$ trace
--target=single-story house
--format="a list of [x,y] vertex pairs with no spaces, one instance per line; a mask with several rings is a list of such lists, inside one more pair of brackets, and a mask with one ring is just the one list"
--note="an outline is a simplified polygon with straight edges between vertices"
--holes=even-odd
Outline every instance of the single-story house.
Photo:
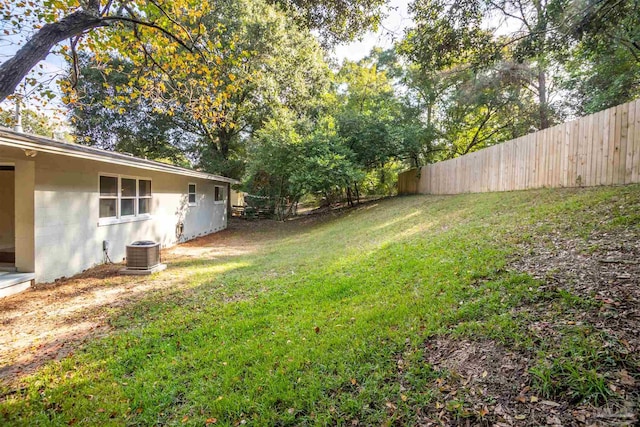
[[125,257],[126,245],[138,240],[153,240],[165,247],[227,228],[230,187],[237,180],[82,145],[69,143],[0,128],[0,296],[24,289],[34,282],[49,282],[64,276],[70,276],[109,260],[120,262]]

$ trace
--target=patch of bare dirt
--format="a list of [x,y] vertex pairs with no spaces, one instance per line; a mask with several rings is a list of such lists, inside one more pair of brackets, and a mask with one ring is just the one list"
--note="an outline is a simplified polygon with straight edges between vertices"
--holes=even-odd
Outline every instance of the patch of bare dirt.
[[581,297],[588,297],[602,303],[596,310],[577,310],[573,313],[576,317],[573,321],[589,322],[598,330],[616,338],[630,354],[640,355],[640,234],[634,230],[623,230],[615,232],[597,232],[585,239],[568,239],[559,233],[551,233],[544,244],[537,244],[523,249],[524,255],[515,261],[512,268],[525,272],[545,282],[542,289],[555,290],[560,289]]

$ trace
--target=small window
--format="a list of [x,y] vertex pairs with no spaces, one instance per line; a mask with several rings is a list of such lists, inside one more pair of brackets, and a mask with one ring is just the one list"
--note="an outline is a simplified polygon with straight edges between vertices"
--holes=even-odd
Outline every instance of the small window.
[[100,176],[100,189],[99,212],[99,218],[112,218],[117,216],[118,182],[118,177]]
[[225,187],[219,186],[215,186],[214,195],[214,200],[218,202],[226,200],[225,199]]
[[195,206],[196,204],[196,184],[188,184],[188,201],[189,205]]

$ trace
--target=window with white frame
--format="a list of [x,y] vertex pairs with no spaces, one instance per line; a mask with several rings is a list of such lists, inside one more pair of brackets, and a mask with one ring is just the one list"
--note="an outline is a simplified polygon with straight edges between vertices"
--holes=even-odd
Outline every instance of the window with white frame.
[[223,202],[226,200],[225,193],[225,187],[223,186],[215,186],[214,193],[214,201],[219,202]]
[[151,213],[151,181],[147,180],[140,179],[138,182],[138,213],[139,215]]
[[99,218],[117,218],[118,190],[118,177],[108,176],[100,176],[100,197]]
[[188,183],[188,203],[191,207],[196,205],[196,184],[192,183]]
[[125,220],[148,216],[151,210],[151,200],[152,196],[151,187],[151,180],[147,179],[131,177],[125,177],[114,175],[99,175],[99,217],[101,220],[110,219],[114,220],[125,219]]

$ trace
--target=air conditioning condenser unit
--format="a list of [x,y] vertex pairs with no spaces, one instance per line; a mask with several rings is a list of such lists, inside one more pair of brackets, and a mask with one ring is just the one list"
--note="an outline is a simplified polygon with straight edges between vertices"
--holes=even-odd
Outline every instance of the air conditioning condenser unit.
[[149,241],[136,241],[126,246],[126,268],[120,271],[121,274],[131,274],[142,275],[154,273],[166,269],[166,265],[161,263],[160,252],[160,243]]

